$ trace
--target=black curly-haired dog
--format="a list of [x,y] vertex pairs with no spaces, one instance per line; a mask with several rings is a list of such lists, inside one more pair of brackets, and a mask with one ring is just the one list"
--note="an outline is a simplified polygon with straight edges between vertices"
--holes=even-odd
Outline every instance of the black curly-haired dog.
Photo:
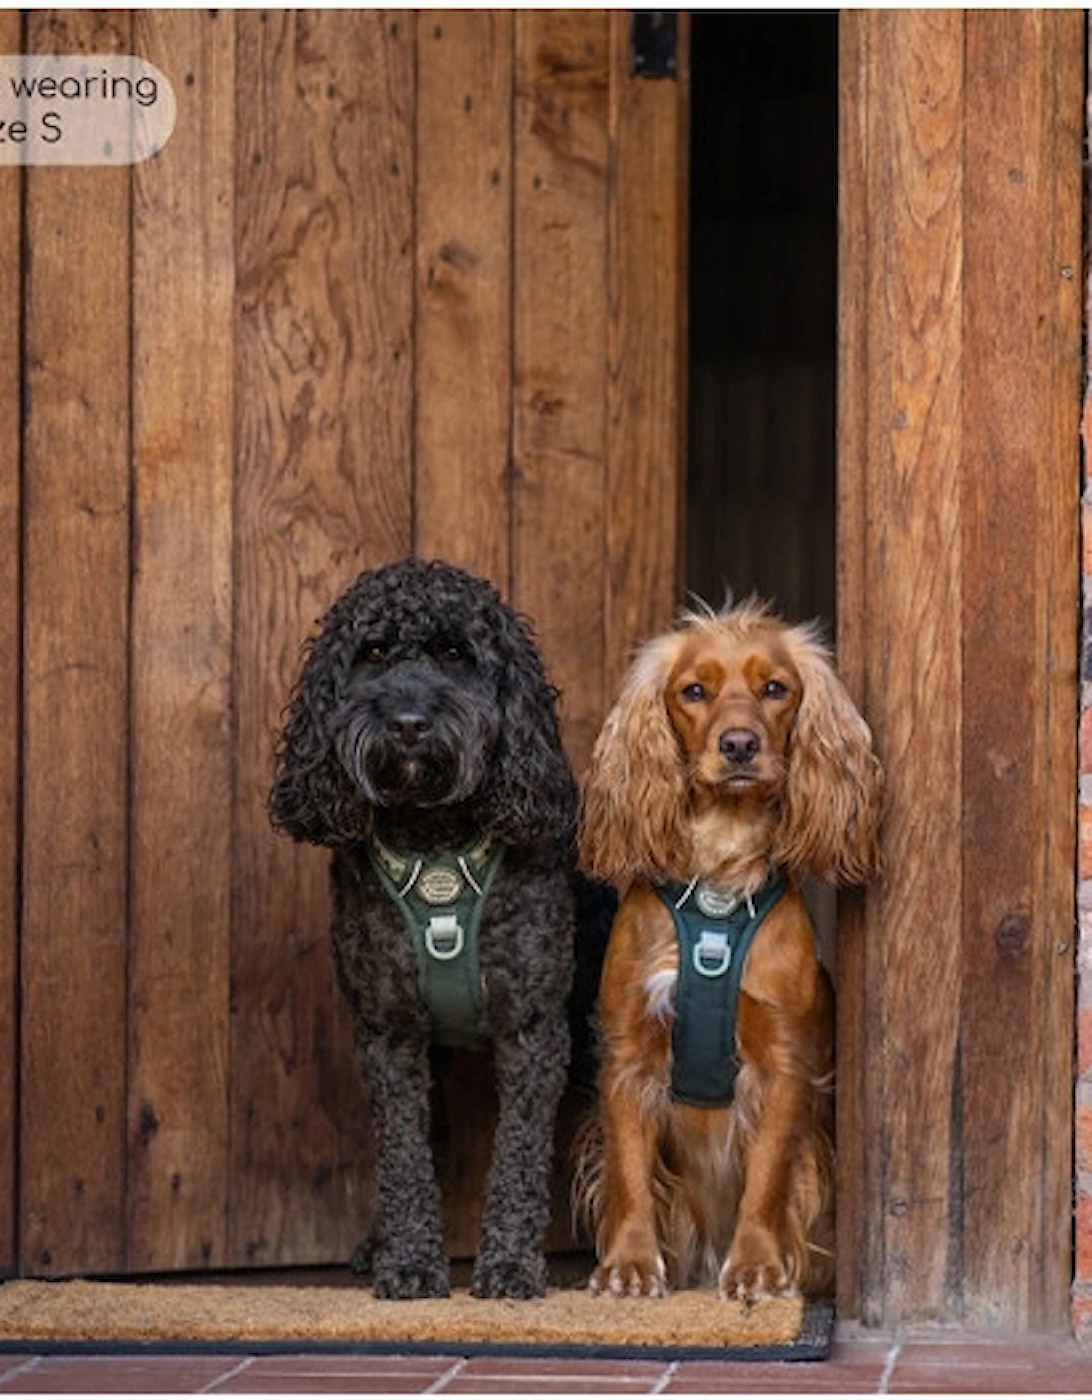
[[482,1297],[542,1295],[548,1278],[541,1245],[547,1222],[555,1114],[566,1078],[570,1039],[566,1008],[573,972],[573,861],[577,792],[559,737],[553,696],[529,629],[504,603],[490,584],[449,564],[411,559],[363,573],[330,609],[308,649],[278,746],[278,770],[269,803],[273,824],[293,837],[332,848],[333,944],[339,981],[352,1009],[358,1061],[371,1090],[377,1146],[378,1206],[372,1263],[375,1294],[393,1299],[447,1295],[451,1286],[429,1130],[430,1043],[492,1041],[499,1109],[471,1292]]

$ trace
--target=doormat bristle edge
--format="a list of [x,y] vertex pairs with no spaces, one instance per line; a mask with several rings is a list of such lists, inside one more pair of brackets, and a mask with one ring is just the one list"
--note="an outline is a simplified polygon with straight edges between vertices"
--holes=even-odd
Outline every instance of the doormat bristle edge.
[[579,1290],[551,1290],[544,1299],[527,1302],[471,1299],[463,1290],[442,1301],[379,1302],[364,1289],[255,1287],[214,1285],[12,1280],[0,1286],[0,1353],[72,1354],[378,1354],[615,1359],[754,1361],[825,1360],[833,1332],[834,1305],[826,1300],[769,1299],[747,1308],[704,1292],[679,1292],[660,1300],[593,1298]]

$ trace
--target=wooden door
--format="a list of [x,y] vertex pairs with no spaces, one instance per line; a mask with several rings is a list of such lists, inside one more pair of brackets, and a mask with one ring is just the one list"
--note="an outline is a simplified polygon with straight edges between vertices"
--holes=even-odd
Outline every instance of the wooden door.
[[0,1271],[32,1274],[297,1264],[346,1259],[366,1228],[371,1206],[369,1127],[326,947],[325,858],[273,835],[264,816],[274,733],[306,635],[358,570],[411,552],[443,556],[487,574],[536,623],[575,764],[581,766],[633,643],[668,621],[676,593],[684,319],[686,23],[676,79],[632,77],[626,12],[147,11],[0,14],[4,52],[139,53],[168,75],[179,103],[175,132],[159,157],[135,168],[0,168],[0,691],[14,720],[0,731]]
[[869,11],[842,16],[840,193],[839,658],[877,732],[890,781],[883,882],[848,915],[839,950],[839,1274],[843,1309],[886,1326],[931,1319],[1028,1329],[1065,1326],[1071,1272],[1076,752],[1082,275],[1081,214],[1084,18],[1080,11]]

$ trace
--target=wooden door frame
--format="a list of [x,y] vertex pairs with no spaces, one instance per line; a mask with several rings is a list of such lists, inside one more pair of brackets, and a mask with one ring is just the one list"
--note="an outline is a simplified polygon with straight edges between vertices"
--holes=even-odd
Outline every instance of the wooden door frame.
[[1081,11],[860,11],[841,16],[838,486],[839,662],[877,735],[890,782],[885,879],[864,897],[846,901],[839,950],[839,1301],[843,1313],[884,1327],[930,1320],[1027,1329],[1065,1325],[1071,1276],[1076,742],[1081,352],[1081,171],[1084,89],[1084,17]]

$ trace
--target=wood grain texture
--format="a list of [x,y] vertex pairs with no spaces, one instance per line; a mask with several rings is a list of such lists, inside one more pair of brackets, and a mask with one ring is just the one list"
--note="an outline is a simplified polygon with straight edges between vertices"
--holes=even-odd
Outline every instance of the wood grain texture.
[[614,11],[610,18],[610,140],[608,295],[608,417],[605,551],[609,575],[606,593],[604,682],[609,697],[617,692],[636,643],[666,628],[681,590],[682,465],[686,460],[686,285],[688,140],[688,16],[679,14],[678,81],[652,81],[629,75],[630,11]]
[[1080,16],[1038,11],[967,12],[967,39],[964,316],[968,341],[989,351],[966,356],[963,404],[964,524],[964,879],[961,1060],[964,1318],[972,1326],[1056,1326],[1066,1314],[1071,1092],[1067,1058],[1072,1023],[1073,795],[1076,680],[1075,633],[1080,468],[1076,411],[1079,397],[1080,140],[1061,115],[1080,103]]
[[578,771],[584,768],[604,713],[604,569],[607,424],[607,314],[604,294],[607,272],[609,37],[606,11],[522,12],[516,16],[515,209],[516,284],[514,314],[515,336],[513,597],[517,606],[535,620],[547,668],[561,695],[561,712],[568,751]]
[[[843,307],[865,339],[861,356],[841,366],[845,415],[864,410],[864,421],[849,428],[859,458],[848,460],[842,440],[839,488],[863,533],[848,545],[863,554],[859,594],[839,598],[839,639],[890,776],[883,886],[870,896],[860,956],[843,959],[842,1011],[866,1038],[854,1050],[862,1058],[859,1163],[866,1171],[857,1218],[860,1240],[839,1239],[843,1276],[863,1259],[860,1294],[847,1303],[867,1319],[945,1311],[952,1285],[951,1235],[952,1068],[958,1042],[960,860],[952,835],[960,822],[960,628],[959,401],[962,349],[958,296],[961,255],[961,125],[962,19],[952,13],[870,13],[843,20],[847,28],[864,30],[855,65],[843,64],[842,122],[858,124],[842,154],[857,154],[859,165],[842,176],[843,199],[863,201],[863,212],[847,218],[866,238],[853,263],[843,254]],[[852,655],[863,634],[848,619],[867,617],[867,655],[859,670]],[[947,714],[943,725],[933,723],[938,704]]]
[[[0,708],[9,719],[0,732],[0,1038],[0,1277],[13,1273],[17,1264],[18,1027],[19,850],[20,694],[21,661],[20,571],[21,537],[21,342],[22,320],[21,273],[22,181],[18,167],[0,169],[0,305],[6,309],[0,319]],[[0,12],[0,52],[19,53],[23,45],[22,22],[18,12]]]
[[416,227],[417,268],[415,366],[415,552],[425,557],[441,557],[486,577],[507,594],[510,586],[510,442],[512,371],[512,106],[514,17],[510,11],[422,11],[417,18]]
[[[895,777],[886,830],[883,971],[870,985],[884,1007],[884,1084],[877,1130],[886,1160],[886,1183],[872,1215],[883,1223],[886,1306],[897,1315],[918,1310],[945,1312],[953,1305],[960,1261],[954,1253],[958,1184],[951,1172],[959,1131],[952,1075],[959,1044],[960,859],[953,837],[961,819],[961,699],[960,408],[963,336],[958,296],[962,257],[962,16],[916,13],[889,17],[880,71],[888,81],[885,209],[871,214],[884,222],[888,341],[869,341],[872,366],[883,364],[881,394],[869,454],[884,467],[878,506],[883,523],[885,581],[873,580],[886,631],[900,642],[888,651],[882,739],[885,762]],[[947,719],[935,723],[938,699]]]
[[840,1306],[882,1326],[936,1319],[973,1325],[1062,1326],[1065,1316],[1071,982],[1073,749],[1075,684],[1078,357],[1075,288],[1065,303],[1061,265],[1076,265],[1080,26],[1040,15],[911,11],[844,15],[842,22],[839,651],[844,673],[873,724],[890,780],[883,884],[852,909],[840,951]]
[[228,1115],[232,753],[231,702],[234,280],[233,276],[234,24],[225,13],[145,11],[134,18],[136,50],[170,77],[179,103],[175,132],[162,155],[134,170],[133,310],[134,314],[133,416],[135,538],[132,637],[132,813],[129,1069],[128,1267],[135,1270],[206,1267],[227,1261]]
[[1039,1011],[1044,1040],[1041,1059],[1042,1111],[1037,1135],[1040,1214],[1037,1262],[1030,1275],[1025,1315],[1035,1329],[1072,1325],[1073,1156],[1075,1108],[1071,1087],[1076,988],[1075,973],[1077,858],[1077,814],[1073,796],[1079,781],[1077,745],[1081,665],[1080,638],[1071,620],[1081,616],[1080,515],[1079,494],[1083,471],[1081,406],[1087,383],[1088,322],[1080,275],[1084,253],[1084,155],[1087,138],[1087,14],[1072,9],[1049,16],[1039,80],[1047,93],[1043,166],[1053,187],[1044,197],[1053,201],[1053,221],[1049,234],[1053,257],[1040,261],[1044,311],[1051,329],[1047,348],[1052,368],[1049,423],[1043,434],[1044,459],[1056,466],[1039,465],[1052,482],[1037,544],[1037,571],[1046,583],[1036,600],[1044,670],[1039,695],[1043,710],[1039,728],[1045,818],[1040,829],[1041,858],[1037,873],[1043,921],[1039,954],[1047,963]]
[[[511,12],[483,11],[421,11],[417,17],[415,212],[416,265],[414,549],[422,557],[441,557],[488,578],[506,596],[511,597],[511,469],[513,237],[512,127],[514,18]],[[486,1175],[491,1157],[496,1113],[491,1064],[475,1054],[458,1054],[445,1084],[447,1119],[439,1158],[446,1247],[453,1257],[472,1257],[477,1249]]]
[[[30,169],[26,174],[27,244],[34,251],[27,275],[26,350],[24,712],[24,821],[21,1040],[21,1266],[26,1273],[116,1269],[124,1266],[128,779],[127,775],[129,534],[130,174],[125,168]],[[32,52],[130,52],[130,21],[124,12],[35,12],[27,21]]]
[[235,627],[236,697],[235,916],[232,955],[232,1211],[229,1253],[238,1263],[275,1264],[347,1258],[366,1228],[371,1207],[370,1154],[364,1099],[352,1068],[351,1039],[329,955],[325,852],[296,847],[269,829],[264,804],[272,774],[272,739],[299,665],[301,642],[359,569],[407,553],[411,546],[414,28],[405,13],[335,11],[237,15],[236,222],[238,337],[236,369]]
[[[679,367],[659,360],[681,353],[680,184],[686,91],[630,88],[619,27],[605,12],[154,12],[0,15],[8,47],[142,53],[171,78],[180,110],[165,151],[141,168],[0,171],[0,297],[25,311],[0,327],[0,531],[8,536],[1,681],[20,720],[0,742],[0,860],[11,904],[0,920],[0,1267],[34,1274],[323,1263],[347,1259],[371,1223],[373,1187],[368,1112],[328,948],[327,855],[273,834],[265,815],[275,736],[307,635],[358,570],[410,553],[444,554],[491,577],[537,624],[574,758],[582,763],[608,704],[604,647],[621,656],[667,613],[676,545]],[[456,1254],[472,1253],[489,1146],[479,1083],[471,1074],[452,1098],[450,1241]],[[559,1156],[555,1245],[567,1246],[565,1158]],[[628,495],[611,517],[611,472],[619,490],[655,498],[647,517]],[[647,143],[655,187],[631,191]]]
[[[839,23],[838,244],[839,274],[836,356],[838,381],[836,439],[837,465],[836,573],[838,669],[855,701],[878,731],[870,687],[871,634],[868,610],[864,607],[869,551],[869,379],[868,334],[870,311],[868,261],[870,248],[866,181],[869,151],[869,63],[873,29],[856,17]],[[867,1212],[873,1200],[871,1185],[879,1176],[875,1137],[868,1129],[879,1099],[868,1049],[879,1040],[878,1003],[867,996],[869,971],[879,964],[872,927],[879,916],[878,890],[839,896],[837,912],[836,1184],[837,1216],[836,1282],[839,1308],[843,1316],[860,1316],[866,1288],[881,1271],[880,1230],[869,1227]]]

